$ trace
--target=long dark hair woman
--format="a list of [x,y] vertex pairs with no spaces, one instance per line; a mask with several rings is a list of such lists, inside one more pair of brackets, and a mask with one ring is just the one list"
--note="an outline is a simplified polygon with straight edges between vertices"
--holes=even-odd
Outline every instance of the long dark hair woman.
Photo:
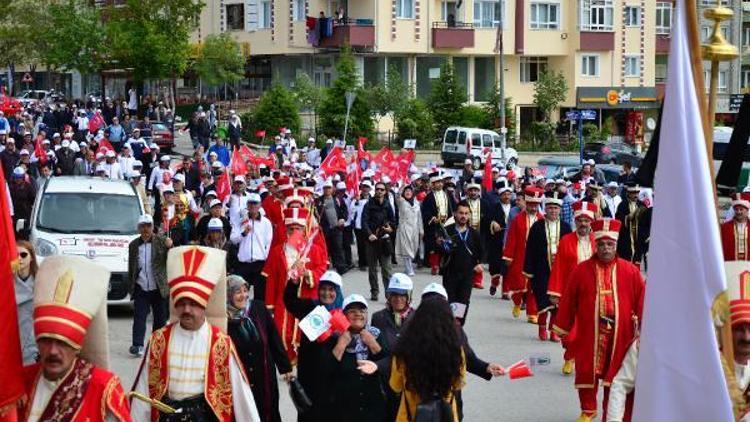
[[252,383],[251,387],[261,421],[266,422],[281,422],[279,407],[279,393],[276,370],[287,380],[291,377],[292,367],[285,350],[280,336],[274,323],[271,314],[267,311],[264,303],[258,300],[249,300],[247,283],[241,276],[231,275],[227,277],[227,298],[228,332],[234,343],[247,375]]
[[460,390],[464,382],[466,367],[462,344],[455,323],[453,314],[447,301],[429,296],[424,298],[402,331],[394,351],[389,384],[393,391],[402,394],[396,422],[408,422],[415,419],[418,404],[440,398],[452,408],[453,421],[459,420],[453,391]]

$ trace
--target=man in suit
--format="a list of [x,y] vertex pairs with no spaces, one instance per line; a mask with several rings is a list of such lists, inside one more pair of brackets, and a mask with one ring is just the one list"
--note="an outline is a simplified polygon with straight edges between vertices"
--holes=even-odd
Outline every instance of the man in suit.
[[[500,200],[491,204],[487,220],[488,220],[489,230],[486,235],[486,247],[487,259],[489,266],[489,271],[491,278],[490,295],[495,295],[497,289],[500,285],[501,279],[507,270],[505,262],[502,258],[505,236],[509,222],[510,211],[513,206],[512,199],[512,187],[508,180],[504,178],[499,178],[495,183],[495,189]],[[503,285],[503,298],[507,299],[507,286]]]
[[437,172],[430,174],[430,179],[432,191],[426,196],[421,206],[424,230],[425,254],[431,268],[432,275],[437,275],[440,261],[440,252],[441,248],[436,242],[436,236],[442,232],[440,227],[454,211],[455,207],[455,201],[454,197],[443,190],[443,177]]

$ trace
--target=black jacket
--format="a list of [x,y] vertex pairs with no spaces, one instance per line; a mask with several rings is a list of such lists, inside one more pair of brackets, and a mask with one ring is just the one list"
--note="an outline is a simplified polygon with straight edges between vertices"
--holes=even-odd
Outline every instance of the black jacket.
[[388,201],[384,197],[382,203],[372,197],[363,208],[362,224],[362,228],[368,236],[374,234],[380,238],[384,233],[379,230],[387,224],[394,230],[396,227],[395,217]]

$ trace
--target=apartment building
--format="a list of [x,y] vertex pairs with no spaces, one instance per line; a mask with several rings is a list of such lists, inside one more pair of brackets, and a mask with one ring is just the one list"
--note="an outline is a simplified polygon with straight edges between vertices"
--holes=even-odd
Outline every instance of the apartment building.
[[740,36],[741,42],[739,43],[741,58],[740,73],[740,88],[742,92],[750,93],[750,0],[742,0],[741,27],[741,32]]
[[[276,78],[289,85],[300,72],[308,73],[317,84],[327,87],[335,76],[334,61],[345,42],[352,47],[362,79],[367,84],[382,81],[389,67],[396,67],[405,80],[413,84],[418,98],[427,96],[443,62],[451,60],[471,102],[483,102],[503,71],[507,97],[513,98],[520,131],[534,118],[533,85],[542,69],[562,71],[571,87],[560,111],[575,107],[599,109],[603,121],[612,115],[617,133],[623,133],[635,110],[653,109],[657,103],[657,33],[668,34],[671,24],[671,2],[640,0],[207,0],[199,30],[192,36],[197,43],[209,33],[228,32],[249,48],[251,56],[243,89],[261,92]],[[503,70],[498,55],[498,28],[502,28]]]

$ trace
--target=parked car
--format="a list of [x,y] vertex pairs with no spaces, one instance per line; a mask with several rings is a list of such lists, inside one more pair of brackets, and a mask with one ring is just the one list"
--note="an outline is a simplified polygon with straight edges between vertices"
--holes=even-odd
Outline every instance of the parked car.
[[26,90],[21,92],[18,98],[25,107],[35,104],[39,102],[44,102],[48,104],[53,103],[65,102],[65,97],[61,93],[54,90]]
[[491,149],[492,164],[504,166],[507,164],[511,164],[515,166],[518,162],[518,154],[515,149],[506,147],[504,156],[506,160],[503,160],[503,154],[501,138],[496,132],[488,130],[476,128],[456,127],[448,127],[444,133],[441,151],[441,157],[445,167],[451,167],[458,163],[462,164],[467,158],[471,158],[474,169],[478,169],[482,167],[486,158],[485,148]]
[[145,140],[150,143],[153,142],[159,146],[160,150],[169,153],[175,145],[173,133],[168,125],[163,122],[152,122],[150,134],[144,131],[143,135]]
[[598,164],[621,164],[628,162],[634,167],[639,167],[643,156],[635,150],[635,148],[628,144],[620,142],[604,143],[594,142],[584,144],[583,155],[585,159],[592,159]]
[[[579,156],[550,156],[539,159],[537,167],[541,175],[550,179],[561,179],[570,180],[581,168]],[[617,181],[623,169],[622,165],[616,164],[597,164],[596,168],[602,171],[606,182]],[[638,167],[634,167],[633,170],[636,171]]]

